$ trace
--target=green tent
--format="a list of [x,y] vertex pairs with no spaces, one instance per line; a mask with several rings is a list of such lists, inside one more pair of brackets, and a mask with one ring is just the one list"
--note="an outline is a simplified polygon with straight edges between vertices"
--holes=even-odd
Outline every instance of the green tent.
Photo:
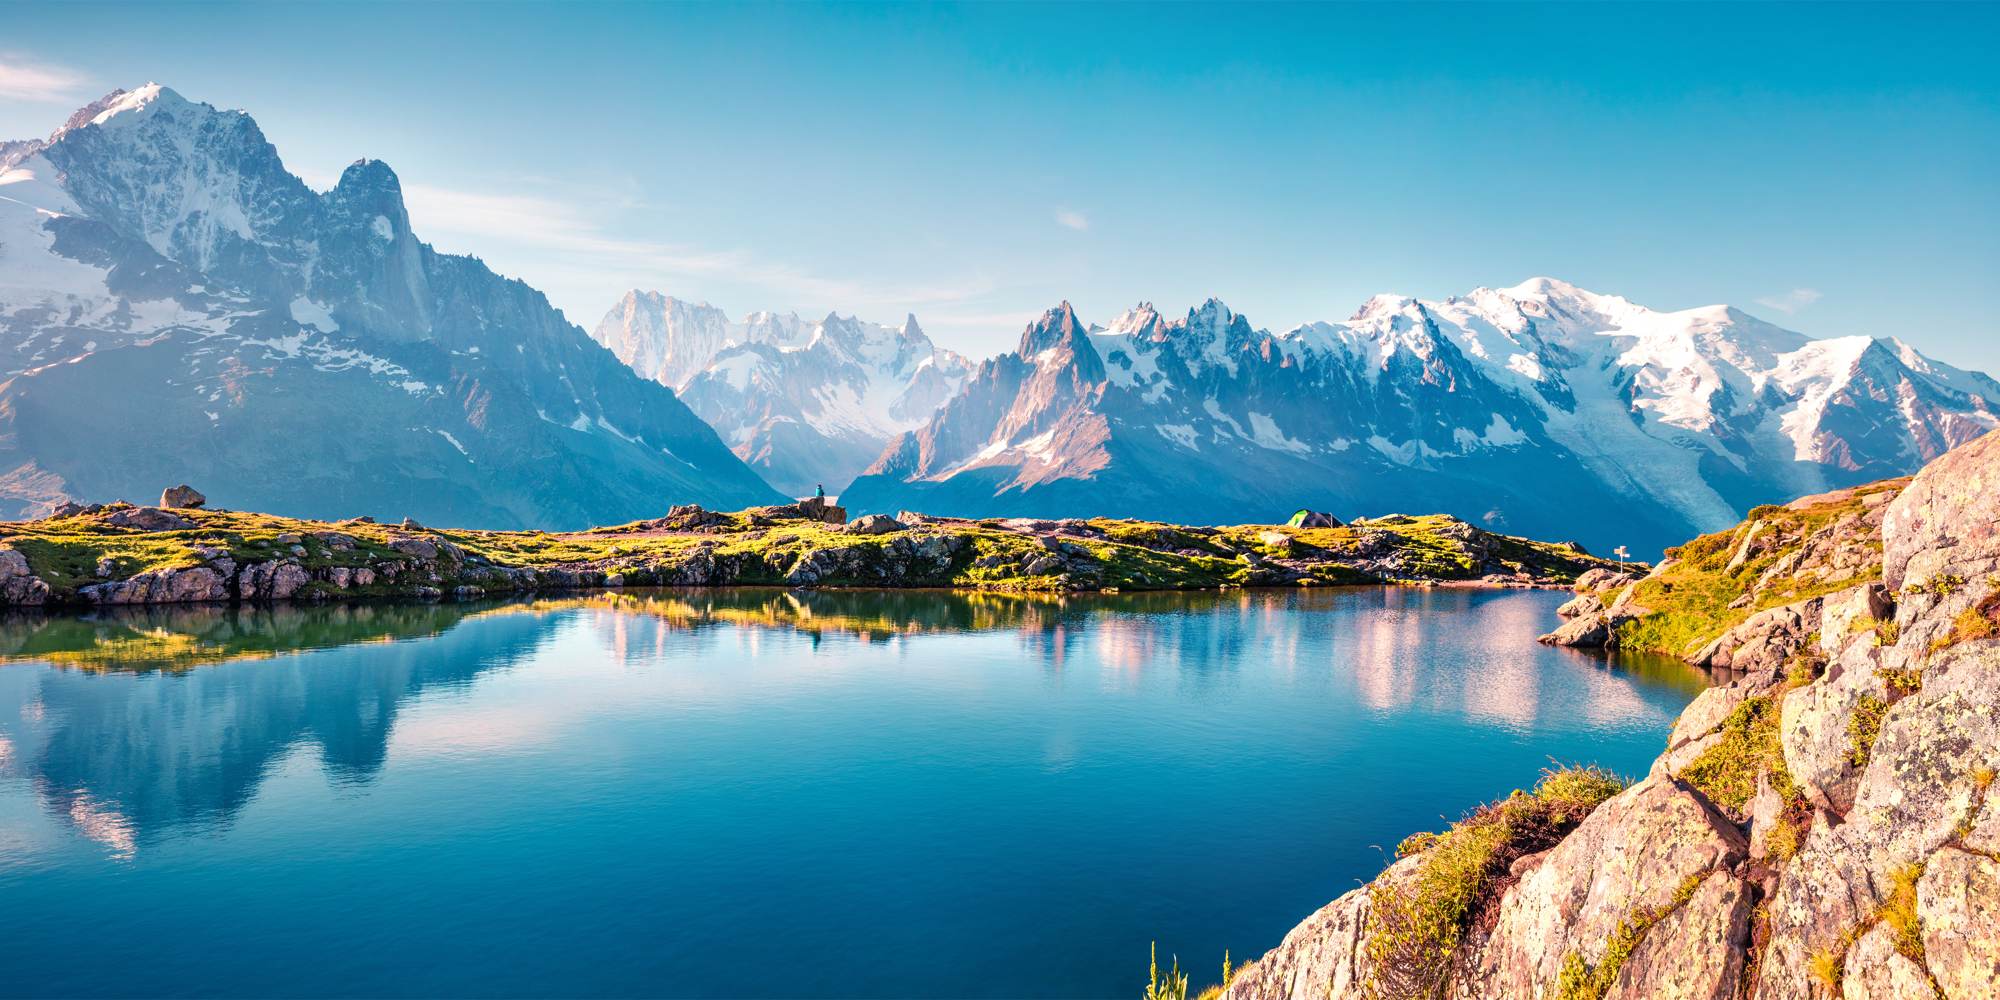
[[1341,522],[1329,514],[1303,508],[1296,511],[1287,522],[1287,526],[1298,528],[1329,527],[1341,527]]

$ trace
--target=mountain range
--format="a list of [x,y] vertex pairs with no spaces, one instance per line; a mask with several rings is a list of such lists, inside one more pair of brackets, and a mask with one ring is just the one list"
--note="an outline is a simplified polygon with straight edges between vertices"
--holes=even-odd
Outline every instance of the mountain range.
[[1811,339],[1724,305],[1665,312],[1547,278],[1436,301],[1377,295],[1348,319],[1269,333],[1214,299],[1175,317],[1142,303],[1100,328],[1063,303],[1026,327],[1016,350],[975,364],[934,344],[912,317],[893,327],[839,315],[747,314],[635,289],[586,334],[525,283],[497,275],[476,258],[438,253],[412,233],[398,178],[380,161],[358,160],[323,194],[292,175],[251,118],[150,86],[93,101],[45,139],[0,142],[0,516],[34,515],[66,500],[144,499],[170,483],[195,482],[219,504],[311,516],[408,516],[472,526],[566,528],[655,516],[676,502],[740,508],[823,485],[852,511],[1039,516],[1124,515],[1205,523],[1274,521],[1304,506],[1346,516],[1445,510],[1495,530],[1652,552],[1694,533],[1732,524],[1753,505],[1904,473],[2000,423],[2000,383],[1932,360],[1895,338]]
[[1727,526],[1753,505],[1904,473],[1999,424],[2000,383],[1929,360],[1901,341],[1866,337],[1815,340],[1722,305],[1664,313],[1547,277],[1508,288],[1484,288],[1439,302],[1377,295],[1343,323],[1313,323],[1272,335],[1212,299],[1176,318],[1143,303],[1104,327],[1087,326],[1065,302],[1026,328],[1016,350],[985,362],[925,426],[902,436],[841,497],[852,511],[916,509],[987,515],[1138,515],[1196,522],[1265,522],[1309,506],[1345,516],[1401,511],[1448,511],[1495,530],[1653,552],[1697,532]]
[[638,373],[677,390],[682,400],[720,433],[733,450],[772,485],[794,495],[808,495],[821,486],[836,490],[868,468],[892,439],[923,426],[969,375],[972,367],[961,355],[935,346],[911,315],[897,328],[832,314],[814,323],[793,315],[757,311],[734,323],[719,308],[634,289],[599,322],[592,335]]
[[439,254],[412,234],[398,178],[380,161],[355,161],[330,191],[317,193],[288,171],[249,115],[189,101],[162,85],[115,92],[79,111],[45,140],[13,141],[0,158],[0,443],[0,515],[30,515],[68,499],[150,498],[169,483],[198,482],[217,504],[317,516],[407,516],[473,526],[579,527],[655,515],[678,501],[736,507],[780,498],[668,389],[636,375],[523,283],[497,275],[476,258]]

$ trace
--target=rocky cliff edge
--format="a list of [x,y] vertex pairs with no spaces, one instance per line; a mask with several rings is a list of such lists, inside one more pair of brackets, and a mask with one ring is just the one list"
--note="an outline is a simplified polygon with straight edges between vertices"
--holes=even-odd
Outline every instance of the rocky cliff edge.
[[[1574,796],[1578,773],[1550,775],[1539,789],[1484,807],[1443,834],[1412,837],[1382,876],[1328,904],[1234,976],[1223,994],[1233,999],[1374,997],[1615,998],[1994,998],[2000,987],[2000,683],[2000,434],[1991,434],[1937,459],[1914,478],[1787,508],[1831,513],[1772,550],[1758,552],[1756,520],[1787,520],[1773,507],[1732,533],[1732,574],[1759,557],[1775,564],[1813,538],[1816,553],[1750,579],[1785,578],[1804,598],[1719,620],[1728,627],[1682,655],[1728,670],[1731,682],[1705,691],[1686,708],[1650,772],[1571,821],[1548,805]],[[1676,570],[1671,559],[1648,577],[1656,595]],[[1606,606],[1649,589],[1628,582]],[[1798,583],[1816,565],[1835,575]],[[1838,590],[1838,573],[1867,572]]]

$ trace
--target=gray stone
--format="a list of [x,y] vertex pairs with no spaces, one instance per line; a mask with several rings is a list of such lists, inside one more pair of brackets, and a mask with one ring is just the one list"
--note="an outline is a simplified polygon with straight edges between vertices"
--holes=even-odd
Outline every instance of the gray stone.
[[204,507],[206,500],[205,496],[186,484],[166,488],[162,493],[158,506],[162,508],[184,508],[191,509]]
[[0,603],[19,606],[38,606],[46,603],[51,594],[50,586],[34,574],[25,556],[15,549],[0,547]]
[[1467,988],[1474,996],[1529,997],[1542,995],[1556,981],[1566,957],[1573,952],[1592,965],[1602,960],[1605,942],[1625,919],[1643,911],[1666,912],[1683,882],[1690,877],[1730,866],[1747,858],[1747,845],[1740,830],[1671,780],[1649,778],[1600,805],[1503,897],[1492,931],[1478,954]]
[[111,526],[129,528],[151,532],[187,530],[197,527],[197,523],[178,514],[152,507],[126,507],[114,511],[104,517],[104,523]]
[[1704,879],[1693,895],[1680,906],[1656,920],[1620,968],[1604,1000],[1724,1000],[1735,995],[1745,959],[1751,909],[1750,895],[1744,881],[1726,872],[1715,872]]
[[1603,602],[1596,595],[1589,593],[1582,593],[1559,606],[1556,612],[1559,617],[1566,619],[1588,616],[1602,615],[1605,609]]
[[1878,924],[1859,938],[1847,952],[1843,965],[1842,1000],[1937,1000],[1921,966],[1895,950],[1889,926]]
[[906,526],[901,522],[888,516],[879,514],[868,514],[847,523],[845,530],[850,534],[867,535],[880,535],[904,530]]
[[1949,1000],[1969,1000],[1993,997],[2000,986],[2000,860],[1947,847],[1932,858],[1918,884],[1918,914],[1922,928],[1926,965]]
[[247,601],[269,601],[290,600],[310,579],[308,573],[296,563],[288,561],[271,561],[247,565],[241,569],[238,578],[238,598]]
[[1612,641],[1612,633],[1609,625],[1603,615],[1587,615],[1570,620],[1551,632],[1538,637],[1538,641],[1544,644],[1583,648],[1603,648]]
[[228,598],[227,588],[222,577],[213,568],[197,567],[164,569],[138,574],[128,579],[80,587],[78,595],[95,604],[111,605],[192,603],[222,601]]

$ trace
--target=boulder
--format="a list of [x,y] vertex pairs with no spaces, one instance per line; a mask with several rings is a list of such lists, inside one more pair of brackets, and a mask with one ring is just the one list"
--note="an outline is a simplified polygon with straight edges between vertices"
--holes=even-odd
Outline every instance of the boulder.
[[[1738,828],[1672,779],[1648,778],[1601,804],[1503,896],[1493,927],[1476,955],[1466,986],[1473,996],[1534,997],[1548,992],[1571,953],[1594,967],[1604,958],[1606,943],[1621,923],[1642,913],[1669,913],[1685,880],[1734,865],[1747,858],[1747,843]],[[1695,923],[1730,923],[1740,887],[1719,886],[1710,901],[1717,911],[1689,917]],[[1708,946],[1721,950],[1731,942],[1710,940]],[[1681,947],[1662,942],[1671,952]]]
[[243,600],[274,601],[291,599],[311,578],[299,564],[288,561],[271,561],[242,567],[238,577],[238,597]]
[[33,572],[25,556],[13,548],[0,548],[0,603],[16,606],[38,606],[46,603],[51,593],[50,587]]
[[1822,598],[1813,598],[1758,612],[1702,647],[1688,661],[1694,665],[1710,669],[1724,669],[1742,672],[1782,671],[1794,655],[1805,648],[1807,639],[1820,626]]
[[[1232,978],[1224,1000],[1292,1000],[1296,998],[1358,998],[1367,996],[1366,932],[1372,901],[1368,888],[1352,890],[1316,912],[1289,932],[1278,946],[1255,961],[1245,963]],[[1381,884],[1393,884],[1415,876],[1419,859],[1412,857],[1398,862],[1380,876]]]
[[848,522],[845,529],[849,534],[868,535],[881,535],[904,530],[906,526],[901,522],[886,515],[876,514],[869,514]]
[[[1953,571],[1953,563],[1966,562],[1970,568],[1990,567],[2000,552],[2000,432],[1993,432],[1948,452],[1927,466],[1887,507],[1883,523],[1883,581],[1891,591],[1901,591],[1907,580],[1927,580]],[[1970,581],[1976,577],[1959,569],[1958,575]]]
[[1029,576],[1054,575],[1062,572],[1065,564],[1059,556],[1052,554],[1046,554],[1030,560],[1023,568],[1023,574]]
[[1556,613],[1560,618],[1571,619],[1580,617],[1602,615],[1606,609],[1601,599],[1594,594],[1585,592],[1580,594],[1558,607]]
[[1580,648],[1604,648],[1612,642],[1612,631],[1605,617],[1601,615],[1586,615],[1572,619],[1553,631],[1538,637],[1538,641],[1544,644]]
[[186,484],[166,488],[162,493],[158,506],[162,508],[179,508],[194,509],[203,507],[206,502],[205,496]]
[[172,512],[152,507],[128,507],[114,510],[104,517],[104,523],[111,526],[136,529],[141,531],[156,532],[187,530],[197,527],[196,522]]
[[2000,860],[1948,847],[1932,858],[1917,886],[1917,903],[1923,939],[1926,965],[1949,1000],[1989,997],[2000,983]]
[[1936,1000],[1936,993],[1931,989],[1924,968],[1895,949],[1890,927],[1878,924],[1854,942],[1847,953],[1843,965],[1841,1000]]
[[1633,574],[1603,567],[1598,567],[1586,571],[1578,576],[1573,588],[1580,593],[1594,593],[1617,587],[1627,586],[1636,579]]
[[1724,871],[1708,875],[1690,898],[1654,923],[1620,968],[1604,1000],[1708,1000],[1732,996],[1743,972],[1752,906],[1750,893],[1744,881]]
[[197,567],[162,569],[139,574],[127,579],[82,587],[78,591],[79,596],[91,603],[105,605],[193,603],[228,600],[228,593],[224,580],[216,571],[206,566]]

